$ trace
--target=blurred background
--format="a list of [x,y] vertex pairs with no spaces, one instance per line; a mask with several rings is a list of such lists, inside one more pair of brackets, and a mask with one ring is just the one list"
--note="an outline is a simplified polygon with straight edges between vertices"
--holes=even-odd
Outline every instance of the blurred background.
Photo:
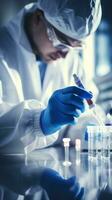
[[[104,109],[106,113],[111,113],[112,115],[112,25],[111,27],[112,19],[112,11],[111,13],[112,0],[101,0],[102,6],[102,10],[103,14],[101,23],[96,33],[92,36],[87,39],[87,43],[84,55],[83,54],[84,67],[85,67],[88,79],[93,79],[97,86],[99,90],[99,94],[97,99],[97,103],[101,105]],[[25,5],[32,2],[36,2],[38,0],[0,0],[0,26],[4,25],[9,20]]]

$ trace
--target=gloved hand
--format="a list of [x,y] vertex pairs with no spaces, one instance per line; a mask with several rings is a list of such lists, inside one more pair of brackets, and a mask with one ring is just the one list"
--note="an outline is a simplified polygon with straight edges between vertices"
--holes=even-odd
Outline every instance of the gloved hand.
[[79,184],[76,180],[76,177],[72,177],[68,179],[67,180],[60,176],[59,173],[51,169],[47,168],[44,172],[41,179],[41,185],[46,191],[48,195],[50,200],[81,200],[83,198],[84,192],[84,188],[81,188]]
[[76,118],[80,116],[81,112],[84,112],[84,99],[88,99],[92,98],[92,94],[88,92],[83,89],[79,88],[75,86],[71,86],[63,89],[57,90],[55,91],[49,100],[48,105],[46,109],[42,111],[40,118],[40,122],[42,130],[45,135],[54,133],[55,132],[60,129],[62,125],[73,124],[75,124],[74,116]]

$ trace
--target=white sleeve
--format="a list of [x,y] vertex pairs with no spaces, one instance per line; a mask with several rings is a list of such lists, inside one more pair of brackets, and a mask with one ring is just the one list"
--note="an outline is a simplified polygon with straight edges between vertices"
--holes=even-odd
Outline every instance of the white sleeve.
[[25,147],[28,146],[25,150],[31,151],[35,149],[36,148],[43,148],[50,145],[51,144],[57,139],[57,134],[54,134],[50,136],[46,137],[43,133],[40,126],[40,117],[41,111],[45,108],[44,105],[42,105],[40,101],[36,100],[27,100],[19,103],[19,101],[16,102],[16,92],[12,91],[14,87],[12,88],[8,87],[9,82],[8,81],[7,77],[9,76],[8,72],[5,69],[5,67],[1,60],[0,65],[0,147],[3,147],[8,144],[12,141],[18,139],[22,141]]
[[[0,147],[2,147],[7,144],[14,139],[16,139],[16,138],[21,140],[26,148],[25,147],[25,151],[29,152],[37,148],[43,148],[52,144],[53,143],[54,143],[58,136],[58,133],[56,133],[50,136],[45,136],[42,131],[40,125],[40,116],[41,112],[44,108],[38,101],[34,100],[28,100],[30,101],[25,101],[17,105],[12,107],[10,105],[10,109],[9,110],[9,105],[6,105],[7,108],[8,106],[8,112],[7,112],[0,116]],[[2,106],[5,107],[5,104],[4,102],[3,105],[1,103],[0,107],[0,111],[2,108]]]
[[[23,118],[21,118],[18,130],[23,132],[24,130],[24,136],[21,137],[21,140],[25,146],[25,153],[27,153],[33,151],[35,149],[45,148],[46,147],[54,143],[58,137],[58,135],[59,131],[51,135],[47,136],[44,135],[41,129],[40,124],[40,117],[41,111],[45,108],[41,103],[40,105],[38,101],[34,100],[28,100],[26,104],[28,110],[24,110]],[[38,110],[37,107],[37,102],[38,102]],[[23,131],[23,127],[25,126],[25,128]]]
[[[40,127],[39,120],[40,114],[43,108],[42,109],[42,105],[37,102],[36,109],[31,108],[29,105],[32,105],[36,103],[32,100],[33,101],[26,101],[14,106],[8,104],[4,102],[0,105],[0,113],[2,113],[5,107],[5,113],[1,114],[0,117],[0,146],[3,146],[7,144],[12,140],[17,138],[22,140],[23,136],[25,137],[27,134],[27,139],[29,135],[29,142],[28,139],[24,142],[25,146],[32,141],[35,137],[37,134],[39,137],[43,136],[43,134]],[[6,113],[6,107],[8,111]]]

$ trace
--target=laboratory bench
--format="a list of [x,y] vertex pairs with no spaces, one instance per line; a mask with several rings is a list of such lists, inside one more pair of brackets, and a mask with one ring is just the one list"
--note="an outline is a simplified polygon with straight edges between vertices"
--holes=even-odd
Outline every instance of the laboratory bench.
[[[85,187],[85,193],[84,200],[112,200],[112,190],[111,192],[112,184],[112,152],[110,158],[111,159],[98,159],[90,160],[88,157],[88,152],[76,152],[74,147],[69,148],[69,160],[70,164],[65,166],[65,152],[63,147],[49,147],[51,148],[46,148],[42,150],[37,150],[31,153],[26,155],[22,154],[10,154],[0,155],[0,200],[23,200],[27,199],[24,194],[25,193],[27,197],[26,188],[27,188],[26,173],[31,173],[40,167],[51,168],[57,171],[66,179],[72,176],[76,176],[81,186]],[[46,193],[41,188],[41,196],[40,193],[40,188],[32,188],[30,194],[29,192],[30,197],[28,199],[35,200],[48,200]]]

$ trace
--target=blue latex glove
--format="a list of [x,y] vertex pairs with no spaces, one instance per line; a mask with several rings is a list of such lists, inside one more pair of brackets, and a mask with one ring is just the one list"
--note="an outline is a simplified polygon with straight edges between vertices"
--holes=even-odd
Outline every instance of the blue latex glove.
[[55,132],[60,129],[62,125],[73,124],[75,124],[74,116],[76,118],[80,116],[81,112],[84,112],[85,107],[84,106],[84,99],[88,99],[92,98],[92,94],[88,92],[83,89],[79,88],[75,86],[71,86],[63,89],[57,90],[55,91],[49,100],[48,105],[46,109],[42,111],[40,119],[40,122],[42,130],[45,135],[51,134]]
[[84,192],[84,188],[81,188],[79,184],[76,180],[76,177],[72,177],[68,179],[67,180],[60,176],[59,173],[53,170],[48,168],[49,169],[46,169],[42,176],[41,181],[41,185],[46,191],[50,199],[51,200],[81,200],[83,198]]

